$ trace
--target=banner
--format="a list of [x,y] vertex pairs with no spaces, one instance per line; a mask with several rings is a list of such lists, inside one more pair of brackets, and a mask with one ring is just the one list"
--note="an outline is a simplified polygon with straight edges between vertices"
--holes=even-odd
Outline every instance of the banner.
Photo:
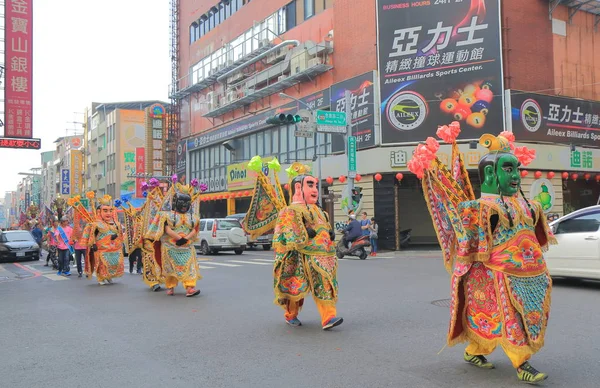
[[71,186],[71,195],[82,194],[83,182],[82,178],[83,160],[83,156],[81,151],[77,150],[71,150],[71,171],[72,171],[70,184]]
[[389,0],[377,0],[378,12],[378,40],[381,104],[381,130],[382,144],[423,141],[429,136],[434,136],[438,126],[455,121],[461,121],[461,139],[478,139],[481,134],[488,132],[498,133],[503,127],[503,83],[501,55],[499,12],[499,0],[427,1]]
[[600,102],[517,91],[510,90],[512,130],[517,141],[530,141],[577,145],[600,146]]
[[[145,151],[144,147],[136,147],[135,151],[136,169],[136,174],[145,173]],[[135,197],[139,198],[143,198],[143,193],[142,184],[145,179],[141,178],[136,178],[136,186]]]
[[[244,162],[240,163],[227,165],[227,187],[228,191],[245,190],[254,188],[258,174],[254,171],[248,168],[248,162]],[[266,157],[262,158],[263,164],[263,173],[268,176],[269,174],[269,168],[267,163],[271,161],[274,157]]]
[[4,136],[19,138],[32,138],[32,43],[33,39],[32,22],[32,0],[6,0],[4,15],[5,22],[4,27],[5,32],[4,36],[5,56],[4,60],[5,66],[5,121]]
[[71,190],[70,186],[71,182],[70,178],[71,174],[69,169],[61,169],[61,194],[64,195],[69,195],[71,194]]
[[[342,112],[346,112],[346,108],[345,91],[351,91],[351,103],[352,135],[356,137],[358,150],[375,147],[375,114],[376,110],[375,103],[374,76],[374,72],[371,71],[364,74],[344,81],[331,86],[331,110]],[[336,134],[332,134],[332,153],[343,152],[345,148],[343,135]]]

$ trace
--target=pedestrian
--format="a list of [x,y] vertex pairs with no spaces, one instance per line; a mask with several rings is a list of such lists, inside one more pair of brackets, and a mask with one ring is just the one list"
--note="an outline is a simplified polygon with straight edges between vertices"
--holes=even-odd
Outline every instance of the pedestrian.
[[57,275],[71,276],[70,270],[71,250],[73,249],[70,244],[71,239],[73,230],[69,225],[68,218],[63,216],[61,219],[60,226],[56,227],[55,237],[57,241],[58,257],[59,268],[58,269]]
[[85,262],[86,258],[87,251],[87,247],[83,244],[81,243],[82,239],[81,238],[76,241],[73,241],[72,244],[74,247],[75,253],[74,255],[78,273],[78,277],[81,278],[83,274],[83,269],[82,262]]
[[40,252],[41,252],[43,236],[43,231],[42,231],[40,222],[36,222],[31,232],[36,242],[40,248]]
[[47,228],[46,237],[47,244],[48,248],[48,254],[46,258],[46,262],[45,266],[49,266],[49,261],[52,261],[54,269],[58,269],[58,266],[54,264],[57,263],[56,257],[57,251],[57,246],[58,240],[57,242],[56,236],[58,224],[58,220],[53,217],[51,225]]
[[372,256],[376,256],[377,255],[378,245],[378,233],[379,227],[374,217],[372,217],[370,221],[371,221],[370,228],[370,237],[371,251],[370,255]]
[[141,274],[142,272],[142,253],[141,248],[136,248],[132,251],[134,252],[129,253],[129,270],[130,274],[134,274],[134,264],[137,268],[137,274]]
[[370,231],[371,222],[368,218],[367,212],[362,212],[361,214],[361,218],[360,222],[362,231],[362,236],[370,236],[371,232]]

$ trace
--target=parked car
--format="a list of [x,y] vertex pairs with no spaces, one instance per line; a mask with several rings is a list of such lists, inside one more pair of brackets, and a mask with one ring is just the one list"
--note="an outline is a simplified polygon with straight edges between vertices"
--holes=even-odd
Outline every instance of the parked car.
[[23,260],[40,260],[41,248],[36,242],[32,234],[26,230],[14,230],[12,231],[5,231],[0,233],[0,260],[14,261]]
[[247,237],[239,221],[235,219],[221,218],[217,219],[200,219],[200,227],[198,244],[200,252],[205,255],[212,253],[216,253],[220,251],[233,251],[238,255],[242,254],[246,247],[247,241]]
[[[273,237],[273,230],[271,230],[266,233],[262,235],[255,239],[248,238],[248,244],[247,242],[248,247],[261,246],[261,244],[263,248],[266,252],[271,249]],[[243,225],[243,220],[247,213],[237,213],[239,214],[234,214],[227,217],[228,218],[234,219],[238,220]]]
[[578,210],[562,217],[550,223],[553,233],[558,241],[558,245],[551,245],[548,251],[544,254],[550,274],[554,277],[567,277],[585,279],[595,279],[600,280],[600,206],[596,205]]

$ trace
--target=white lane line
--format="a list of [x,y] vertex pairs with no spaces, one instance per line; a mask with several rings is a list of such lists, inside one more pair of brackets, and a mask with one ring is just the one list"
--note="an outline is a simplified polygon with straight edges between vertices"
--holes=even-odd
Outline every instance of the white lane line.
[[240,265],[235,264],[231,264],[216,262],[211,262],[210,265],[222,266],[229,267],[239,267]]
[[243,264],[264,265],[271,265],[270,263],[266,263],[253,261],[232,260],[227,260],[230,262],[238,263]]
[[213,269],[216,267],[214,267],[199,265],[199,268],[202,269]]
[[42,276],[51,280],[55,281],[68,280],[66,279],[68,278],[61,275],[51,274],[47,274]]
[[274,259],[252,259],[253,261],[257,261],[266,262],[273,263],[274,261]]

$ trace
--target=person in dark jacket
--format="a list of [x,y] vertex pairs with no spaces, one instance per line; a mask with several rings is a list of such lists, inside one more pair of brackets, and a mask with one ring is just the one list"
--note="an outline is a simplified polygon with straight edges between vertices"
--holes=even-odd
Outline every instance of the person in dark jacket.
[[350,217],[349,222],[345,229],[347,233],[346,232],[345,238],[347,248],[358,238],[363,235],[362,228],[360,222],[356,220],[356,215],[352,214],[348,217]]

